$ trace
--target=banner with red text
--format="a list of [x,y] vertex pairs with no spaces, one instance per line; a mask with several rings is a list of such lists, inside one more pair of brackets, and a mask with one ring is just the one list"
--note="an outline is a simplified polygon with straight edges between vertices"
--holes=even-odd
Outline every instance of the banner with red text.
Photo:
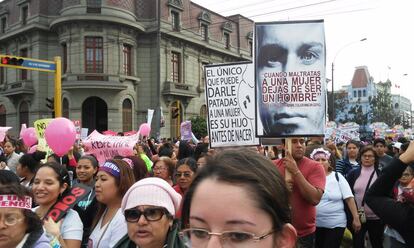
[[255,137],[255,116],[254,71],[253,63],[236,63],[232,64],[209,65],[204,67],[206,83],[205,87],[208,115],[208,128],[210,139],[210,144],[212,148],[216,147],[245,146],[258,145],[260,140]]
[[104,163],[107,159],[112,159],[116,156],[132,156],[134,147],[138,141],[139,137],[139,133],[129,136],[114,136],[104,135],[95,130],[83,141],[84,149],[87,154],[93,154],[97,159],[100,165]]
[[264,137],[323,136],[326,120],[326,90],[325,67],[325,44],[324,23],[322,19],[314,21],[297,21],[262,23],[255,23],[255,62],[256,94],[256,118],[257,136]]

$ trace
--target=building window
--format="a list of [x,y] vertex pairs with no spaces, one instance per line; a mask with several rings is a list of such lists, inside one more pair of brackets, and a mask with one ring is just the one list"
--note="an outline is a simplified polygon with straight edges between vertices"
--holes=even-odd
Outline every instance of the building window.
[[364,88],[363,93],[363,97],[366,97],[366,90]]
[[208,25],[206,24],[201,24],[201,31],[200,29],[201,36],[204,41],[208,41]]
[[62,56],[63,54],[62,63],[62,69],[63,73],[66,73],[67,71],[67,64],[68,60],[67,55],[67,45],[68,44],[64,43],[62,45]]
[[7,20],[6,17],[2,17],[4,18],[1,18],[1,33],[5,33],[6,31],[7,24]]
[[353,93],[355,99],[357,97],[357,93],[356,90],[353,91],[354,95]]
[[361,97],[361,90],[358,90],[358,97]]
[[131,100],[127,99],[126,98],[123,102],[122,107],[122,118],[123,132],[127,132],[132,130],[132,104]]
[[230,48],[230,37],[229,33],[224,33],[224,35],[223,35],[225,47],[228,49]]
[[4,84],[5,82],[5,72],[4,67],[0,67],[0,84]]
[[130,45],[124,44],[123,47],[123,70],[124,74],[130,76],[132,75],[131,68],[132,48]]
[[62,116],[68,119],[69,119],[69,102],[67,98],[63,98],[62,105]]
[[101,4],[102,6],[101,0],[87,0],[87,13],[101,13]]
[[207,119],[207,108],[205,104],[201,106],[200,111],[200,116],[205,119]]
[[206,65],[210,64],[206,62],[202,62],[201,65],[201,85],[204,86],[205,86],[205,75],[204,71],[206,70],[204,70]]
[[176,52],[172,52],[171,65],[172,65],[171,80],[176,83],[179,83],[180,81],[180,54]]
[[101,37],[85,37],[85,72],[88,73],[103,73],[103,38]]
[[178,31],[180,28],[180,26],[179,13],[174,11],[171,11],[171,15],[172,27],[174,31]]
[[25,101],[24,101],[20,104],[19,113],[19,122],[21,128],[22,124],[29,124],[29,106],[27,102]]
[[7,126],[6,109],[4,105],[0,105],[0,126],[4,127]]
[[27,24],[28,12],[28,6],[23,6],[21,9],[21,21],[23,25]]
[[[21,71],[20,78],[22,80],[27,80],[28,78],[28,71],[24,69],[23,70],[19,70]],[[28,49],[26,48],[24,48],[20,50],[20,56],[23,57],[28,57]]]

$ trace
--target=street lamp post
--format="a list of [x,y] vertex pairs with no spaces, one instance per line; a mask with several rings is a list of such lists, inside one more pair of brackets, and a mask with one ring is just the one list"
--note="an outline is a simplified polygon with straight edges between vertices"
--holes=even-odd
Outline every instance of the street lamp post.
[[353,44],[358,42],[362,42],[367,40],[367,38],[363,38],[363,39],[356,41],[351,42],[346,44],[339,49],[335,55],[331,65],[331,72],[332,86],[332,90],[331,101],[332,111],[331,115],[332,121],[335,121],[335,108],[334,103],[335,99],[334,92],[334,65],[336,58],[341,51],[345,48]]

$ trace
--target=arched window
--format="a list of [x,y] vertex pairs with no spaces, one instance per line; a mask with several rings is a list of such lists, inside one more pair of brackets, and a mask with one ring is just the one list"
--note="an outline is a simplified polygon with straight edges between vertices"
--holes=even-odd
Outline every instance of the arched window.
[[62,116],[68,119],[69,119],[69,102],[67,98],[63,98],[62,105]]
[[123,101],[122,108],[122,118],[123,132],[131,131],[132,129],[132,103],[130,99],[126,99]]
[[7,113],[6,114],[6,109],[4,105],[0,105],[0,126],[1,126],[5,127],[7,123],[6,115]]
[[200,116],[204,118],[205,119],[207,119],[207,108],[205,104],[201,106],[200,111]]
[[24,101],[20,104],[19,113],[19,118],[20,128],[22,124],[27,124],[25,125],[29,126],[29,106],[27,102],[25,101]]

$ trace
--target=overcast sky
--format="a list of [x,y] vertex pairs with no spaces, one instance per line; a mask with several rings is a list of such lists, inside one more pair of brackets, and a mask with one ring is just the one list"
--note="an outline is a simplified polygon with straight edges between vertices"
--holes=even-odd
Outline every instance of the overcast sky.
[[[225,16],[239,13],[257,22],[270,21],[325,19],[325,31],[327,51],[327,59],[326,74],[327,78],[331,78],[331,64],[335,57],[335,89],[339,89],[342,85],[350,84],[356,66],[366,65],[375,82],[388,79],[401,86],[399,92],[393,86],[393,93],[400,93],[410,99],[414,103],[414,50],[414,32],[411,27],[414,22],[414,2],[410,0],[236,0],[192,0],[196,3]],[[363,42],[358,41],[364,38],[368,39]],[[327,87],[331,90],[331,83]]]

